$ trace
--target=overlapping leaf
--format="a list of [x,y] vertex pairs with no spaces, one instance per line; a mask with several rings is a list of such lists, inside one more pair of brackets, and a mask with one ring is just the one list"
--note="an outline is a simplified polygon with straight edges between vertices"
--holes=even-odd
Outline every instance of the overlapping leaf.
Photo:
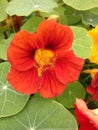
[[63,0],[65,4],[66,4],[78,10],[86,10],[96,7],[98,7],[98,0]]
[[7,14],[5,10],[7,8],[7,4],[8,4],[7,0],[0,0],[0,21],[6,20],[5,19],[7,16]]
[[3,39],[3,37],[0,41],[0,59],[7,60],[7,49],[10,43],[10,42],[12,39],[14,35],[13,33],[8,39]]
[[23,109],[29,98],[30,97],[19,93],[14,90],[13,89],[8,82],[6,78],[7,73],[9,70],[9,64],[6,62],[2,63],[0,63],[0,118],[3,117],[14,115]]
[[38,27],[39,23],[43,20],[43,18],[37,17],[32,17],[28,19],[25,23],[24,25],[23,23],[23,27],[22,25],[21,30],[26,30],[32,33],[33,32],[35,32],[37,27]]
[[31,14],[31,13],[35,11],[50,12],[53,8],[58,6],[56,2],[53,0],[14,0],[10,2],[9,2],[8,6],[7,11],[9,15],[13,15],[17,14],[15,15],[27,16]]
[[44,99],[33,99],[33,96],[32,98],[29,102],[27,106],[21,112],[15,116],[9,117],[10,118],[0,119],[0,129],[3,130],[14,130],[12,129],[19,130],[78,130],[76,121],[72,114],[60,104],[52,100]]
[[73,49],[75,54],[80,57],[86,59],[87,57],[88,59],[91,54],[92,50],[91,48],[93,43],[93,42],[91,38],[88,34],[87,30],[81,27],[77,27],[73,26],[74,27],[71,27],[73,31],[74,35],[74,39],[72,49]]
[[86,25],[90,25],[94,26],[98,25],[98,13],[96,14],[93,13],[93,12],[89,10],[90,11],[81,12],[82,18],[82,22]]
[[69,108],[73,108],[74,106],[74,105],[76,98],[80,98],[84,99],[85,97],[85,92],[86,94],[85,90],[82,85],[79,81],[76,81],[76,82],[69,84],[67,88],[65,90],[62,95],[56,98],[56,100],[62,104],[66,107]]
[[81,16],[79,12],[79,11],[76,10],[68,6],[66,6],[65,9],[65,15],[67,19],[67,23],[68,25],[72,25],[77,23],[81,20]]

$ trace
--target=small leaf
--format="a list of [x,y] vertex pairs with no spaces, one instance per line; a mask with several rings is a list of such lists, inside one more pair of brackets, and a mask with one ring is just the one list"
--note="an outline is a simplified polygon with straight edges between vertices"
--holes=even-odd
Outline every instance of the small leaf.
[[70,84],[69,84],[67,88],[65,90],[62,95],[56,98],[56,100],[62,104],[66,107],[69,108],[73,108],[74,106],[74,105],[76,98],[80,98],[84,99],[85,98],[85,94],[86,94],[85,90],[81,83],[78,81],[75,82]]
[[20,113],[15,116],[7,118],[0,119],[0,129],[3,130],[13,130],[13,127],[16,130],[78,130],[76,121],[72,114],[60,104],[52,100],[44,99],[35,99],[31,98],[31,99],[26,107]]
[[22,110],[27,102],[29,98],[30,97],[19,93],[14,90],[13,89],[8,82],[6,78],[6,75],[9,69],[9,64],[6,62],[2,63],[0,63],[0,117],[5,117],[9,116],[14,115]]
[[21,16],[27,16],[31,14],[32,12],[36,11],[49,12],[54,8],[58,6],[56,2],[53,0],[20,0],[22,1],[18,0],[14,0],[10,2],[9,2],[7,10],[7,13],[10,15],[16,15],[14,14]]
[[7,14],[5,10],[7,8],[7,4],[8,4],[7,0],[0,0],[0,21],[2,21],[6,19],[7,15]]
[[0,59],[7,60],[7,49],[10,43],[10,42],[12,39],[14,35],[15,34],[11,34],[11,36],[7,39],[1,39],[0,42]]
[[84,24],[89,25],[96,26],[98,23],[98,13],[97,15],[92,13],[93,12],[87,11],[83,11],[85,12],[81,12],[82,16],[82,21]]
[[66,4],[78,10],[86,10],[96,7],[98,7],[98,0],[63,0],[65,4]]
[[88,34],[87,30],[83,28],[79,27],[71,26],[72,29],[74,34],[74,39],[72,49],[73,49],[75,54],[79,57],[86,59],[87,58],[91,55],[92,50],[91,47],[93,43],[93,42],[91,38]]
[[21,26],[21,30],[26,30],[32,33],[33,32],[35,32],[37,27],[39,24],[43,19],[44,18],[36,17],[32,17],[30,18],[26,21],[27,22],[22,25],[24,26]]

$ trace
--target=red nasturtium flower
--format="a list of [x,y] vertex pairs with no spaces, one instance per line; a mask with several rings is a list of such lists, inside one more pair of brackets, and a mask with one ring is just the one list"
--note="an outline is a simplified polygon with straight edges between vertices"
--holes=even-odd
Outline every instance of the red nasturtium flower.
[[16,90],[25,94],[32,94],[38,92],[44,97],[46,98],[50,97],[54,97],[60,95],[66,87],[68,83],[73,82],[78,79],[78,77],[82,69],[84,62],[84,60],[75,56],[72,50],[70,50],[72,46],[73,37],[73,33],[71,29],[67,26],[64,26],[52,20],[45,20],[40,23],[40,24],[37,29],[36,33],[34,33],[30,34],[29,32],[25,31],[21,31],[17,33],[9,46],[7,54],[8,58],[9,63],[10,61],[11,67],[10,71],[8,74],[8,80]]
[[79,124],[80,125],[79,130],[98,130],[98,108],[96,109],[91,110],[87,108],[87,106],[85,102],[81,99],[76,98],[78,99],[76,99],[75,108],[75,112],[77,119],[77,120]]
[[87,92],[91,94],[92,95],[92,99],[96,100],[97,102],[98,100],[98,72],[96,72],[96,73],[91,82],[91,83],[87,88]]

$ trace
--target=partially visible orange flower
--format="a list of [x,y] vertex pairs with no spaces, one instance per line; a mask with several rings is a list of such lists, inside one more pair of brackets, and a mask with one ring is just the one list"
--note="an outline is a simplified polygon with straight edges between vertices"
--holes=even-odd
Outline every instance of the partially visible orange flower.
[[91,75],[91,78],[94,78],[95,74],[98,72],[98,68],[93,68],[95,69],[89,69],[82,71],[85,73],[87,73]]
[[87,108],[87,106],[85,102],[81,99],[76,98],[78,99],[76,99],[75,108],[75,114],[77,118],[77,120],[79,124],[80,125],[79,130],[98,130],[98,108],[96,109],[91,110]]
[[98,43],[98,25],[93,29],[88,31],[90,32],[88,32],[89,34],[92,38],[94,42],[94,43]]
[[92,53],[89,59],[90,61],[90,62],[98,64],[98,24],[95,29],[93,29],[88,32],[89,34],[92,38],[94,42],[92,48]]
[[13,40],[12,40],[7,53],[9,63],[10,61],[11,67],[10,71],[8,74],[8,80],[17,91],[26,94],[33,94],[37,92],[39,92],[43,97],[48,98],[57,96],[61,94],[67,86],[68,83],[73,82],[77,80],[82,69],[84,62],[85,61],[81,58],[76,57],[72,50],[71,50],[73,39],[73,33],[71,29],[67,26],[64,26],[60,24],[53,20],[45,20],[40,23],[40,24],[37,29],[36,33],[34,33],[30,34],[29,32],[25,31],[21,31],[16,34]]
[[87,92],[91,94],[92,95],[92,99],[96,100],[97,102],[98,100],[98,72],[97,72],[91,82],[91,83],[87,88]]

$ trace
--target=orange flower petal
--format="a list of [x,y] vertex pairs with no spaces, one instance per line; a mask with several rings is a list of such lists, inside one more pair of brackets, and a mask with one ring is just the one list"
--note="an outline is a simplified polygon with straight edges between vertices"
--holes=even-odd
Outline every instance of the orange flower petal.
[[88,32],[88,33],[92,38],[94,42],[93,46],[92,47],[92,53],[89,59],[90,61],[90,62],[98,64],[98,24],[95,28],[89,31]]
[[73,53],[73,51],[70,51],[68,52],[64,55],[56,58],[58,59],[55,61],[55,72],[58,79],[58,80],[64,84],[76,81],[77,80],[79,76],[81,71],[84,64],[84,60],[75,56]]
[[90,57],[89,58],[90,62],[98,64],[98,43],[94,43],[92,47],[92,53]]
[[39,46],[43,48],[44,46],[47,49],[53,50],[57,52],[58,52],[58,51],[63,53],[63,51],[65,52],[67,50],[71,48],[73,39],[73,33],[71,29],[67,26],[64,26],[58,23],[53,20],[45,20],[41,22],[37,30],[37,35],[36,33],[37,38],[37,42],[41,45]]
[[32,94],[36,92],[37,92],[38,88],[38,76],[36,68],[33,68],[27,71],[25,71],[21,72],[16,70],[11,67],[11,69],[7,76],[7,78],[8,80],[16,91],[26,94]]
[[98,43],[98,24],[95,28],[89,31],[88,32],[88,33],[92,38],[94,42],[94,43]]
[[50,69],[49,71],[47,68],[47,70],[43,72],[43,75],[40,79],[40,84],[39,93],[40,93],[42,97],[46,98],[50,98],[60,95],[64,90],[66,86],[58,81],[55,75],[55,74],[54,70]]
[[25,31],[21,31],[17,33],[13,39],[9,47],[8,48],[7,54],[9,62],[12,64],[10,65],[13,65],[15,69],[22,71],[30,69],[34,64],[34,52],[36,47],[35,46],[34,35],[32,35]]

